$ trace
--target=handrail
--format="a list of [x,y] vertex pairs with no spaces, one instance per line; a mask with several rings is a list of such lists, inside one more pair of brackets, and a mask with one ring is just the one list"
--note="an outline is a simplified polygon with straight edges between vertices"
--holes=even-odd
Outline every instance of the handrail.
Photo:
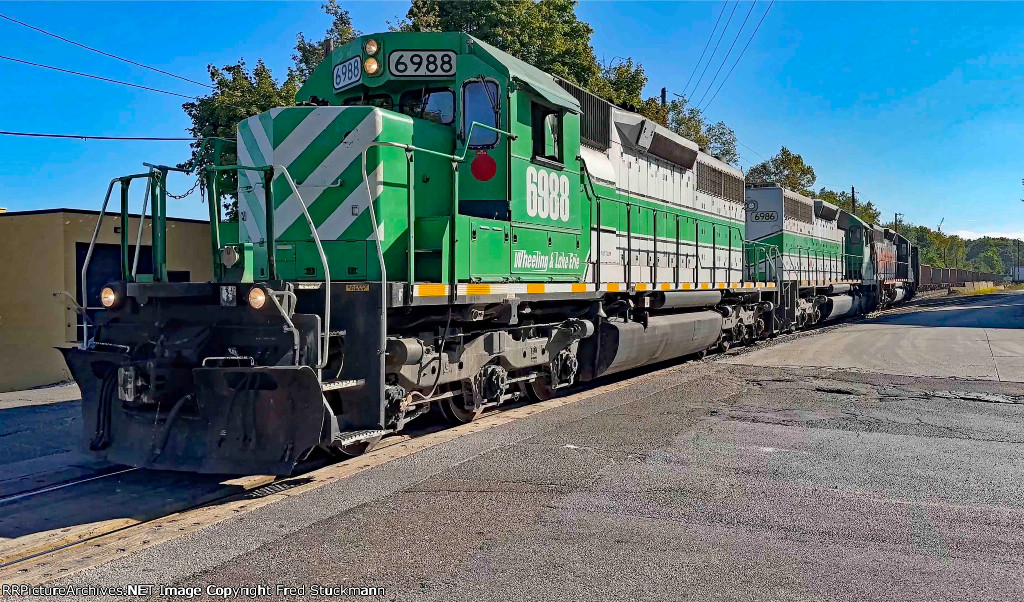
[[[275,168],[281,171],[298,200],[310,229],[312,237],[317,247],[324,270],[325,286],[324,329],[321,340],[321,352],[317,367],[321,371],[327,364],[327,355],[329,350],[331,303],[331,281],[329,264],[320,239],[305,203],[301,196],[295,183],[286,167],[282,165],[276,165]],[[273,211],[275,207],[268,207],[268,211]],[[270,181],[264,185],[269,189]],[[268,199],[272,198],[267,194]]]
[[[81,290],[83,306],[88,308],[88,293],[87,274],[100,230],[115,182],[122,185],[122,195],[121,199],[122,207],[121,216],[127,215],[127,188],[130,184],[131,180],[142,177],[151,178],[151,174],[145,173],[113,178],[109,183],[105,196],[81,271]],[[88,321],[83,319],[83,327],[81,349],[88,349]],[[122,222],[122,244],[127,235],[127,224]],[[122,277],[127,267],[125,260],[123,248],[122,251]]]
[[[145,190],[142,208],[140,214],[140,221],[138,229],[135,252],[131,273],[133,279],[137,277],[137,272],[139,260],[141,253],[141,249],[142,237],[145,223],[146,213],[150,197],[151,186],[147,185]],[[151,167],[150,172],[150,178],[154,171]],[[127,228],[127,222],[121,226]]]
[[[265,174],[264,190],[266,214],[271,215],[274,210],[272,194],[272,175],[277,169],[284,176],[299,203],[311,231],[311,235],[319,253],[324,272],[325,285],[324,330],[318,334],[320,342],[318,346],[319,354],[317,369],[321,370],[326,366],[329,347],[331,307],[331,280],[329,264],[320,239],[310,215],[307,206],[287,168],[282,165],[270,166],[235,165],[219,166],[208,165],[204,168],[213,184],[210,203],[216,203],[215,173],[223,171],[258,171]],[[276,242],[273,229],[273,216],[267,222],[268,267]],[[218,223],[212,223],[212,235],[219,244]],[[270,280],[276,279],[276,269],[270,268]],[[211,216],[215,212],[211,208]]]
[[[450,261],[454,264],[455,254],[456,220],[458,213],[458,164],[464,162],[470,148],[468,141],[472,139],[474,128],[478,126],[506,136],[512,141],[518,138],[512,133],[474,121],[470,127],[467,142],[460,155],[449,154],[404,143],[384,141],[372,141],[361,152],[361,167],[374,236],[375,245],[381,277],[380,281],[381,295],[381,333],[378,352],[382,357],[386,349],[387,323],[387,272],[380,238],[382,234],[375,212],[373,192],[370,187],[366,156],[370,148],[383,147],[399,148],[404,150],[406,154],[408,180],[407,185],[409,202],[408,209],[408,253],[409,271],[407,278],[409,286],[413,285],[414,269],[414,244],[415,238],[414,187],[412,167],[413,153],[420,152],[452,161],[453,179],[452,213],[450,231]],[[458,282],[453,264],[449,275],[450,285],[449,297],[455,299]],[[310,229],[316,230],[310,220]]]

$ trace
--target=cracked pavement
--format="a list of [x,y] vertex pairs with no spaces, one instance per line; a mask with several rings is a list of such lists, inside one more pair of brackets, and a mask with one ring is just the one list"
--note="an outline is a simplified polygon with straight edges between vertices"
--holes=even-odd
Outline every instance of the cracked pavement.
[[[901,314],[928,343],[898,342],[892,331],[874,338],[863,333],[905,325],[877,320],[842,325],[712,361],[675,365],[631,379],[625,387],[465,436],[92,569],[65,580],[74,584],[161,583],[185,585],[334,584],[386,587],[384,599],[421,601],[548,600],[1018,600],[1024,597],[1024,447],[1021,385],[995,377],[963,379],[974,357],[949,352],[958,340],[978,341],[978,334],[961,330],[997,330],[1009,349],[1024,344],[1020,329],[1023,295],[1000,295]],[[917,350],[908,369],[879,369],[897,365],[906,344]],[[922,326],[920,312],[958,322],[953,326]],[[810,365],[795,365],[809,343],[822,354]],[[842,366],[826,367],[831,357],[845,358]],[[785,368],[764,360],[773,355]]]

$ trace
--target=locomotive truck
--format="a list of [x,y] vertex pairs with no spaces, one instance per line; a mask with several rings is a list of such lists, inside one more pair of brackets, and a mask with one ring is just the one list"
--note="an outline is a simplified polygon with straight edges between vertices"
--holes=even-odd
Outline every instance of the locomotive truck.
[[[357,455],[431,410],[456,424],[472,421],[488,408],[516,400],[549,398],[571,385],[658,362],[720,349],[905,300],[915,291],[916,252],[905,238],[864,222],[835,206],[776,187],[745,187],[744,174],[654,121],[611,104],[464,33],[394,33],[365,35],[330,52],[297,93],[295,106],[275,108],[239,122],[233,154],[217,150],[200,172],[210,205],[212,282],[169,282],[166,260],[167,166],[151,165],[145,172],[112,179],[97,225],[98,232],[114,188],[120,188],[122,216],[127,217],[129,186],[138,179],[151,195],[153,274],[138,274],[130,263],[132,241],[126,227],[121,235],[121,278],[102,287],[102,311],[79,347],[62,350],[82,393],[86,445],[117,464],[199,472],[287,474],[310,453]],[[225,192],[237,196],[237,223],[225,220],[218,201]],[[84,298],[88,265],[81,271]]]

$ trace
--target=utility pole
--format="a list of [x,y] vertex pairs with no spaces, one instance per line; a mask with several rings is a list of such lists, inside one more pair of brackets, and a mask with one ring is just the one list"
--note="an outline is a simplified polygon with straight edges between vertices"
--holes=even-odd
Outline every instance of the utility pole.
[[851,188],[851,214],[855,215],[856,213],[856,204],[855,189],[852,185]]
[[1017,282],[1019,280],[1020,266],[1020,250],[1021,240],[1017,238],[1016,243],[1016,256],[1015,269],[1012,280],[1013,282]]
[[661,90],[661,105],[666,107],[667,103],[667,90],[664,86]]
[[902,214],[898,213],[894,213],[894,228],[897,234],[899,233],[899,220]]

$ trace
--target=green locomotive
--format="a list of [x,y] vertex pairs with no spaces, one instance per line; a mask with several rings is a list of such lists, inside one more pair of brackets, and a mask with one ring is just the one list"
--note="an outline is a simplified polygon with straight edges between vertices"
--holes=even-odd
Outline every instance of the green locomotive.
[[[89,447],[113,462],[187,471],[286,474],[313,450],[356,455],[433,408],[455,424],[471,421],[486,408],[521,398],[544,399],[573,383],[796,328],[798,307],[778,305],[781,278],[778,247],[744,240],[747,221],[743,175],[657,123],[616,107],[464,33],[387,33],[362,37],[331,52],[296,95],[297,106],[273,109],[238,124],[236,165],[208,165],[203,174],[212,200],[230,172],[237,174],[238,223],[222,222],[217,202],[211,202],[213,283],[168,283],[165,258],[166,166],[110,182],[122,188],[122,212],[127,214],[127,189],[132,179],[144,179],[153,193],[153,275],[136,277],[129,268],[129,233],[122,232],[122,278],[102,290],[103,313],[81,347],[63,351],[81,391]],[[818,305],[818,289],[804,295]]]

